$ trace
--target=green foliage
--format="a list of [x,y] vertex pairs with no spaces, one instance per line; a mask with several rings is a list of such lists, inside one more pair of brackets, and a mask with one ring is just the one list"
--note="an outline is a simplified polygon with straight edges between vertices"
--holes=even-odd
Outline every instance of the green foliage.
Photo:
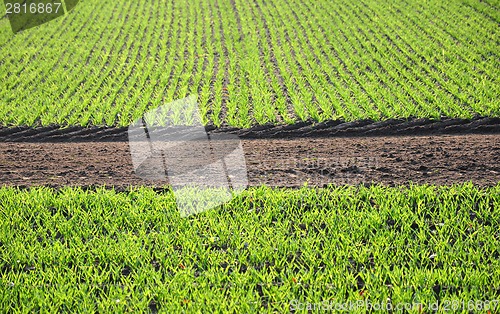
[[440,300],[464,300],[481,301],[498,299],[500,288],[500,186],[482,189],[469,184],[448,187],[418,186],[390,188],[379,186],[287,189],[251,188],[225,206],[187,218],[181,218],[175,207],[175,199],[170,190],[158,191],[148,188],[135,188],[125,192],[104,189],[88,190],[65,188],[58,191],[46,188],[18,189],[0,187],[0,311],[86,312],[147,311],[173,312],[188,311],[238,312],[287,311],[293,299],[303,302],[366,300],[373,302],[418,302],[426,304]]
[[204,123],[245,127],[267,123],[280,124],[309,119],[320,121],[331,119],[355,120],[369,118],[376,120],[405,117],[439,118],[443,116],[469,118],[475,115],[499,116],[500,70],[498,47],[499,4],[491,1],[463,0],[417,2],[401,0],[386,2],[371,0],[272,1],[256,0],[250,4],[246,1],[139,1],[129,2],[89,0],[81,3],[66,16],[13,36],[5,15],[0,22],[0,126],[35,125],[128,125],[148,110],[189,95],[197,95]]

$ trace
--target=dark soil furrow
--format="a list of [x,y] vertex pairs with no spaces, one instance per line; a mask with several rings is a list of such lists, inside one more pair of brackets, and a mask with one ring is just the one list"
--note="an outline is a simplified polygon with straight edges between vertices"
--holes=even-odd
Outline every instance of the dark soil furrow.
[[[478,117],[470,120],[466,119],[444,118],[436,120],[418,118],[402,119],[392,119],[380,121],[362,120],[353,122],[335,121],[328,121],[320,123],[312,121],[304,121],[289,125],[264,125],[243,129],[231,127],[217,128],[211,125],[205,127],[209,133],[222,133],[235,134],[242,138],[293,138],[331,136],[404,135],[453,134],[500,134],[500,118],[484,117]],[[90,141],[126,141],[128,136],[126,127],[102,127],[98,126],[88,127],[75,126],[64,128],[57,126],[48,126],[46,127],[15,127],[11,128],[5,127],[0,127],[0,142],[54,142],[63,141],[67,142]],[[175,127],[175,132],[183,132],[185,127]],[[165,128],[164,132],[173,133],[173,128]]]

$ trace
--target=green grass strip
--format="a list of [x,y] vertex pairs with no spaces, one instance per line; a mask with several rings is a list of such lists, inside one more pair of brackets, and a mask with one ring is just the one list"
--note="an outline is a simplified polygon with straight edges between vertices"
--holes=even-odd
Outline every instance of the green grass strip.
[[393,305],[423,303],[422,310],[428,309],[433,302],[484,302],[500,298],[500,187],[480,188],[469,183],[447,187],[423,186],[398,187],[360,186],[291,189],[251,188],[224,206],[187,218],[180,218],[171,190],[159,191],[148,188],[135,188],[123,193],[101,188],[95,190],[34,188],[27,190],[0,187],[0,311],[13,313],[30,311],[113,312],[181,312],[233,312],[286,311],[305,302],[331,304],[350,302],[389,302]]

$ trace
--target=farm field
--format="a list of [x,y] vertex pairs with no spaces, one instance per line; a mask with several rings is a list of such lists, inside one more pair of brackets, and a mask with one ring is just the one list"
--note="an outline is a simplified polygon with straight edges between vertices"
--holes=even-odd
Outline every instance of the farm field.
[[[80,312],[219,313],[308,312],[307,302],[316,307],[358,304],[352,312],[370,312],[370,306],[411,306],[410,313],[432,313],[438,303],[441,312],[500,312],[500,4],[498,0],[357,1],[243,0],[144,1],[81,0],[67,15],[13,35],[7,15],[0,16],[0,312]],[[249,187],[231,201],[205,212],[182,219],[171,179],[151,181],[139,176],[133,162],[129,125],[140,120],[150,141],[145,113],[165,105],[173,112],[173,124],[181,124],[195,107],[180,111],[170,102],[194,95],[209,140],[220,135],[239,136]],[[175,169],[189,172],[192,160],[187,160]]]
[[271,189],[264,187],[251,188],[219,209],[185,219],[179,218],[173,195],[168,189],[135,188],[121,193],[101,188],[96,190],[35,188],[31,189],[1,188],[0,250],[2,254],[0,307],[3,312],[12,312],[21,305],[24,311],[126,311],[174,312],[208,310],[227,312],[271,311],[286,312],[295,302],[372,300],[370,302],[389,302],[393,305],[422,303],[422,307],[415,307],[413,312],[430,312],[428,304],[437,301],[496,300],[500,292],[500,232],[500,185],[482,189],[469,184],[448,187],[412,186],[405,188],[333,186],[322,189]]
[[127,2],[84,0],[67,16],[13,36],[5,15],[0,21],[0,126],[83,125],[127,126],[149,109],[192,95],[197,96],[204,124],[246,127],[265,124],[286,124],[309,119],[316,121],[402,118],[415,117],[438,119],[442,117],[471,118],[477,115],[499,117],[500,70],[499,39],[500,6],[498,1],[453,0],[446,3],[434,0],[423,3],[401,0],[382,3],[378,1],[264,1],[143,1]]

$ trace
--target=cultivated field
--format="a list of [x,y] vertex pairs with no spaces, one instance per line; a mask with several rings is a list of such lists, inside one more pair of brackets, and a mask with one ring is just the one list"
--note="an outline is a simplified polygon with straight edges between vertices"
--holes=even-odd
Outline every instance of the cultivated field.
[[[353,312],[367,313],[375,307],[404,307],[411,313],[500,311],[500,167],[500,1],[494,0],[409,1],[257,0],[131,1],[83,0],[65,16],[13,35],[6,16],[0,17],[0,312],[112,312],[187,313],[308,312],[307,305],[337,309],[354,304]],[[181,218],[175,192],[169,181],[147,181],[135,173],[126,127],[150,110],[190,95],[196,96],[208,135],[239,135],[246,162],[249,187],[226,204],[187,218]],[[185,112],[175,112],[172,118],[177,124]]]
[[197,95],[205,123],[246,127],[264,123],[283,124],[309,119],[317,121],[334,120],[382,119],[402,117],[447,117],[500,116],[500,107],[498,102],[500,58],[498,51],[500,14],[498,1],[427,1],[423,3],[402,0],[383,3],[371,0],[357,1],[220,1],[146,1],[122,2],[86,0],[67,16],[13,37],[6,18],[0,19],[0,77],[0,124],[5,125],[128,125],[147,110],[191,94]]
[[0,240],[3,258],[0,303],[4,312],[22,305],[25,311],[128,311],[161,310],[166,312],[199,311],[247,312],[266,309],[284,312],[294,298],[302,302],[318,300],[344,301],[373,300],[370,302],[423,303],[421,311],[437,300],[495,300],[500,292],[500,234],[497,227],[500,222],[500,186],[480,190],[469,184],[443,188],[416,186],[398,189],[380,187],[331,187],[323,189],[303,188],[299,190],[254,188],[219,209],[186,219],[179,217],[171,192],[141,188],[122,193],[101,189],[90,191],[75,189],[54,190],[42,188],[25,191],[14,189],[0,189],[0,198],[5,208],[2,213]]

